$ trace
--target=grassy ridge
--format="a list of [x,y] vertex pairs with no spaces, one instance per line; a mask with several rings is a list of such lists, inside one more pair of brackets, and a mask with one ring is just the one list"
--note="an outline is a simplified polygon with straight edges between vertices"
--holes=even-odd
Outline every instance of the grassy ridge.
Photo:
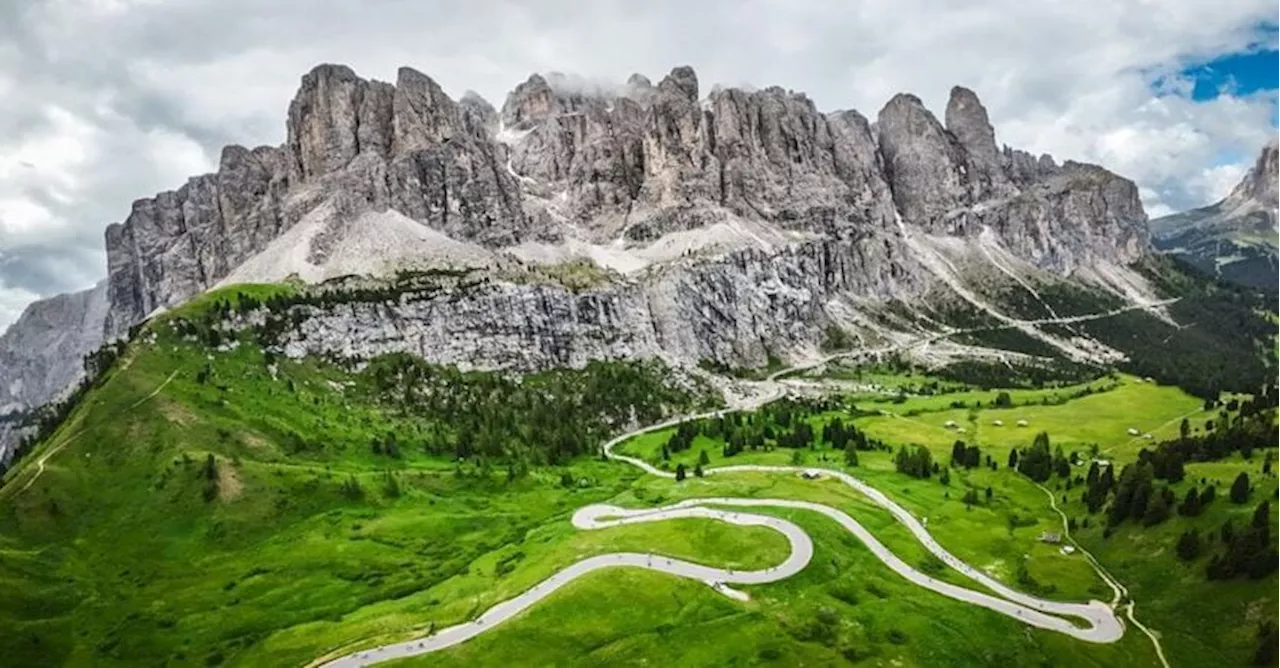
[[[154,343],[136,343],[54,434],[8,475],[0,496],[0,632],[6,665],[304,665],[320,656],[404,639],[469,618],[583,556],[618,550],[646,550],[732,568],[757,568],[783,559],[786,541],[770,531],[686,520],[583,532],[568,525],[572,511],[594,501],[641,508],[705,496],[769,496],[817,501],[847,511],[908,562],[951,582],[971,584],[939,564],[890,516],[841,484],[775,475],[715,476],[676,483],[591,457],[521,469],[505,465],[523,450],[496,443],[505,458],[457,460],[439,453],[439,438],[454,446],[458,428],[432,403],[388,401],[375,374],[315,360],[271,359],[250,341],[217,353],[156,326]],[[595,665],[611,663],[666,665],[825,665],[852,661],[891,665],[1156,665],[1150,642],[1135,632],[1106,647],[1082,643],[922,589],[898,577],[832,521],[808,512],[764,510],[795,520],[814,536],[817,550],[811,567],[783,582],[751,588],[752,602],[734,603],[699,583],[627,569],[589,575],[495,632],[451,650],[403,665]],[[1122,376],[1074,386],[1009,392],[1014,408],[991,409],[996,391],[897,399],[857,396],[859,406],[894,413],[844,418],[891,445],[923,443],[944,463],[957,434],[941,425],[954,418],[1001,468],[952,471],[949,486],[896,473],[889,452],[862,452],[856,473],[924,518],[942,545],[1016,588],[1060,600],[1108,599],[1110,592],[1082,560],[1036,540],[1040,532],[1061,527],[1041,491],[1003,466],[1008,447],[1025,444],[1041,428],[1069,450],[1096,443],[1119,462],[1131,460],[1144,442],[1125,433],[1131,425],[1161,436],[1201,402],[1177,390]],[[1252,622],[1275,610],[1276,581],[1205,583],[1203,558],[1187,565],[1172,556],[1172,541],[1188,523],[1208,529],[1253,510],[1219,500],[1204,516],[1143,529],[1128,523],[1107,539],[1094,527],[1080,530],[1081,540],[1132,588],[1142,620],[1162,632],[1175,665],[1241,665],[1252,649]],[[796,454],[781,448],[723,457],[720,442],[702,436],[672,460],[691,464],[704,448],[713,463],[791,463]],[[1256,459],[1188,465],[1188,485],[1201,476],[1225,480],[1261,465]],[[527,412],[499,390],[488,409],[518,427],[493,434],[533,434]],[[632,439],[623,448],[655,460],[668,431]],[[651,394],[669,409],[691,408],[705,398],[654,387]],[[230,290],[178,309],[169,318],[195,317],[238,293]],[[808,465],[842,466],[843,455],[818,447],[799,456]],[[1076,492],[1054,489],[1072,517],[1085,517]],[[1258,477],[1253,499],[1275,498],[1275,478]],[[444,375],[460,396],[482,378]],[[291,288],[254,285],[249,292],[259,302]],[[993,495],[970,508],[959,499],[970,488]],[[933,381],[882,377],[889,386]],[[818,428],[835,414],[805,417]],[[646,396],[633,386],[625,397]]]

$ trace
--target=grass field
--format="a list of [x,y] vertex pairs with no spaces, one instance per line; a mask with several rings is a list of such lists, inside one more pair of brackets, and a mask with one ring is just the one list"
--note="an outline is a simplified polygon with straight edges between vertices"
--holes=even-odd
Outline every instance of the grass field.
[[[464,465],[408,445],[397,459],[373,453],[369,441],[392,431],[409,445],[433,426],[369,401],[360,376],[313,360],[267,363],[252,344],[217,354],[162,335],[154,345],[136,344],[51,437],[8,476],[0,494],[0,622],[4,665],[135,666],[304,665],[322,656],[399,640],[468,619],[582,557],[618,550],[645,550],[731,568],[756,568],[782,561],[787,541],[772,531],[692,519],[579,532],[568,523],[573,510],[596,501],[641,508],[710,495],[808,499],[848,511],[907,562],[951,582],[972,584],[939,564],[889,514],[833,480],[805,481],[790,475],[736,474],[671,482],[620,464],[583,456],[564,466],[534,466],[525,476]],[[901,666],[966,665],[1142,666],[1157,663],[1149,640],[1133,632],[1114,645],[1090,645],[940,596],[898,577],[834,522],[806,511],[758,510],[791,518],[812,534],[817,550],[811,566],[787,581],[750,588],[751,602],[733,602],[702,584],[629,568],[589,575],[496,631],[456,648],[401,665],[829,665],[849,662]],[[864,452],[854,472],[921,516],[946,548],[1018,589],[1059,600],[1109,599],[1110,592],[1079,555],[1067,556],[1036,537],[1061,525],[1039,489],[1005,468],[953,471],[949,486],[896,473],[888,452]],[[1146,530],[1126,526],[1107,539],[1096,529],[1081,530],[1081,539],[1134,590],[1141,618],[1162,633],[1176,666],[1237,665],[1253,645],[1249,618],[1275,609],[1276,581],[1203,583],[1203,563],[1186,565],[1171,557],[1171,543],[1183,527],[1179,520]],[[1014,409],[977,408],[976,421],[1027,414],[1026,439],[1046,428],[1056,444],[1096,442],[1123,461],[1140,446],[1121,437],[1134,410],[1161,424],[1200,405],[1175,390],[1120,376],[1118,386],[1054,406],[1035,402],[1081,389],[1011,390]],[[904,415],[859,417],[858,425],[890,444],[926,443],[944,463],[955,435],[934,424],[993,400],[994,393],[967,393],[859,403]],[[796,454],[780,449],[723,457],[720,443],[702,436],[674,459],[691,464],[703,448],[714,464],[791,463]],[[1189,474],[1229,480],[1237,470],[1258,470],[1260,457],[1192,466]],[[1208,527],[1252,510],[1221,501],[1195,521]],[[656,459],[667,431],[634,438],[623,449]],[[798,456],[808,465],[843,466],[842,454],[818,448]],[[1009,447],[989,430],[974,430],[985,450]],[[1259,477],[1253,498],[1275,497],[1275,479]],[[971,509],[959,500],[970,486],[983,494]],[[1079,500],[1067,495],[1066,512],[1082,517]],[[217,485],[209,486],[204,467],[212,455]],[[39,478],[35,461],[53,452]],[[809,417],[817,427],[835,414]]]
[[[1164,387],[1122,374],[1117,382],[1097,381],[1087,386],[1102,390],[1080,398],[1066,398],[1084,386],[1075,386],[1053,390],[1008,390],[1014,405],[1008,408],[991,407],[998,391],[961,393],[909,399],[902,403],[864,402],[867,409],[879,409],[892,414],[859,418],[855,423],[871,436],[892,443],[926,445],[938,453],[947,453],[956,439],[980,446],[994,456],[1006,457],[1010,448],[1027,446],[1038,431],[1048,432],[1054,444],[1086,454],[1094,444],[1109,458],[1130,462],[1141,448],[1176,435],[1184,416],[1197,428],[1216,413],[1203,411],[1203,402],[1173,387]],[[967,408],[950,408],[951,401],[964,401]],[[952,421],[966,432],[944,426]],[[1139,436],[1130,435],[1129,429],[1137,429]],[[1147,433],[1153,434],[1151,441],[1142,437]],[[1060,399],[1065,405],[1052,405]],[[998,419],[1004,426],[995,426]],[[1023,420],[1027,426],[1017,426]]]
[[[1046,390],[1009,390],[1012,408],[990,408],[999,392],[958,392],[905,399],[859,397],[859,409],[893,411],[895,415],[856,417],[855,424],[893,447],[906,444],[927,445],[944,464],[957,437],[978,445],[998,462],[1000,469],[951,470],[951,485],[916,480],[895,472],[888,452],[859,452],[860,466],[847,470],[887,492],[918,515],[929,518],[929,530],[951,551],[1012,585],[1049,596],[1107,599],[1109,593],[1077,555],[1068,556],[1034,539],[1042,531],[1061,531],[1057,515],[1047,514],[1046,494],[1004,466],[1010,447],[1025,447],[1037,431],[1046,430],[1054,443],[1085,455],[1095,442],[1102,456],[1121,466],[1136,459],[1138,450],[1177,433],[1182,417],[1187,416],[1197,432],[1218,412],[1204,413],[1202,402],[1177,390],[1123,375],[1083,385]],[[1101,516],[1092,517],[1088,528],[1078,529],[1079,539],[1124,583],[1139,602],[1139,618],[1166,638],[1174,666],[1246,665],[1253,650],[1257,623],[1275,618],[1277,580],[1273,575],[1262,581],[1207,582],[1203,574],[1208,556],[1186,564],[1172,554],[1176,538],[1188,527],[1214,531],[1230,516],[1243,527],[1259,500],[1277,497],[1276,477],[1261,473],[1263,455],[1255,453],[1253,459],[1187,464],[1187,480],[1173,487],[1180,500],[1190,485],[1217,481],[1219,500],[1200,518],[1177,517],[1149,529],[1128,522],[1104,540]],[[702,450],[707,452],[712,467],[747,463],[843,467],[843,454],[823,445],[800,451],[785,449],[746,450],[730,458],[722,455],[722,443],[699,434],[689,450],[673,454],[667,468],[681,462],[691,468]],[[638,436],[619,449],[662,465],[659,451],[674,429]],[[1241,470],[1254,477],[1253,503],[1235,507],[1220,496]],[[1078,491],[1066,493],[1060,481],[1049,483],[1066,513],[1080,522],[1089,517]],[[992,486],[995,502],[968,510],[957,501],[970,486],[982,491]],[[808,418],[816,429],[836,416],[848,421],[850,415],[835,411]],[[943,426],[948,419],[971,428],[964,435]],[[1154,435],[1153,441],[1127,434],[1130,425]],[[1021,556],[1030,580],[1020,579],[1016,565]],[[1070,399],[1087,385],[1095,392]],[[966,409],[951,408],[952,401],[965,401]],[[994,418],[1004,420],[1003,428],[988,425]],[[1027,428],[1015,427],[1019,418],[1030,422]]]
[[[599,574],[585,579],[494,633],[442,654],[402,661],[391,665],[494,665],[508,662],[565,665],[592,665],[641,662],[662,665],[823,665],[865,661],[870,665],[1023,665],[1150,665],[1155,661],[1149,644],[1131,636],[1114,645],[1090,645],[1048,632],[1025,628],[1006,617],[925,591],[898,577],[832,521],[805,511],[752,510],[785,516],[803,526],[815,539],[816,551],[811,567],[787,581],[749,588],[753,601],[735,605],[701,585],[645,573]],[[969,581],[930,564],[923,549],[884,512],[871,506],[842,484],[829,481],[811,482],[779,475],[737,474],[676,483],[651,477],[640,482],[620,503],[665,503],[678,498],[712,496],[772,496],[811,500],[841,508],[856,517],[904,558],[947,579],[973,586]],[[1042,578],[1069,571],[1078,590],[1062,597],[1088,596],[1093,586],[1091,572],[1072,563],[1054,565],[1041,554],[1033,554]],[[967,513],[959,502],[939,510],[938,518]],[[633,606],[636,590],[618,591],[619,580],[640,588],[643,606]],[[974,526],[1004,511],[975,509]],[[958,517],[949,536],[966,530]],[[1023,527],[1018,535],[1029,535],[1035,527]],[[932,504],[935,499],[919,498],[920,505]]]

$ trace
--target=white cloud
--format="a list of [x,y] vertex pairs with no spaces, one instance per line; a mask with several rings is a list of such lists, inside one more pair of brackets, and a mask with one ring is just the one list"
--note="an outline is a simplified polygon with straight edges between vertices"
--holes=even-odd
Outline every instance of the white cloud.
[[[705,93],[715,84],[783,87],[806,92],[824,109],[857,108],[871,118],[894,92],[913,91],[940,115],[952,84],[974,88],[989,109],[999,142],[1064,159],[1097,162],[1135,180],[1152,215],[1201,205],[1220,197],[1270,136],[1275,93],[1191,102],[1188,82],[1176,75],[1184,66],[1276,39],[1257,26],[1277,21],[1272,0],[1087,1],[1057,3],[994,0],[980,4],[913,0],[717,1],[472,2],[457,0],[428,3],[207,0],[179,3],[120,0],[35,0],[0,8],[0,90],[23,103],[0,108],[0,249],[9,258],[38,258],[21,265],[26,274],[0,271],[0,327],[9,320],[4,302],[86,285],[101,274],[101,229],[125,216],[132,200],[181,185],[189,175],[212,168],[223,144],[280,143],[288,103],[302,73],[319,62],[343,62],[368,78],[392,79],[399,64],[429,73],[455,96],[473,88],[499,106],[506,91],[535,71],[576,73],[591,80],[623,82],[634,71],[657,80],[674,65],[694,65]],[[91,269],[73,277],[52,268],[61,256]]]
[[0,322],[9,323],[18,318],[29,303],[41,297],[39,294],[19,288],[0,288]]

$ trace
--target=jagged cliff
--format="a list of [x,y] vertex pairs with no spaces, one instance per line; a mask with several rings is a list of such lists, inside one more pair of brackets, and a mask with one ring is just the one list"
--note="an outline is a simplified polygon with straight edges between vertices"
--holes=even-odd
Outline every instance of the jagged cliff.
[[1277,213],[1280,184],[1278,165],[1280,161],[1280,147],[1274,140],[1265,146],[1252,167],[1226,198],[1209,206],[1157,219],[1151,222],[1157,249],[1176,254],[1208,273],[1239,283],[1275,292],[1280,276],[1277,267],[1277,248],[1280,244],[1277,223]]
[[[345,66],[323,64],[305,75],[288,111],[287,138],[281,147],[224,148],[217,173],[194,177],[179,189],[135,202],[127,219],[105,231],[109,269],[101,334],[112,338],[151,314],[228,280],[279,280],[294,272],[316,281],[348,273],[374,274],[443,262],[496,270],[586,256],[621,273],[582,295],[560,287],[497,280],[447,303],[353,305],[340,312],[315,313],[290,336],[292,351],[412,349],[429,358],[478,366],[546,367],[603,356],[663,356],[757,365],[779,351],[813,348],[824,326],[858,323],[864,308],[954,289],[969,247],[1014,260],[1019,271],[1058,276],[1115,276],[1097,267],[1122,267],[1141,257],[1149,240],[1146,221],[1134,184],[1103,169],[998,146],[986,111],[972,90],[954,87],[941,122],[914,95],[895,95],[872,122],[854,110],[823,113],[805,95],[774,87],[754,91],[714,88],[704,96],[693,69],[677,67],[655,85],[639,74],[619,86],[590,85],[563,75],[534,75],[514,89],[499,110],[471,92],[454,101],[427,75],[402,67],[394,84],[362,79]],[[50,368],[47,379],[70,378],[85,350],[53,357],[17,350],[4,369]],[[48,400],[49,386],[0,398],[28,403]]]
[[985,110],[971,90],[954,88],[943,125],[912,95],[898,95],[881,110],[874,126],[854,110],[822,114],[806,96],[773,87],[753,92],[721,88],[700,99],[698,78],[689,67],[677,68],[655,86],[639,75],[615,90],[577,90],[563,77],[534,75],[513,90],[499,112],[472,93],[455,102],[429,77],[402,67],[395,84],[364,80],[344,66],[322,65],[305,76],[288,113],[287,142],[279,148],[226,148],[217,173],[194,178],[178,190],[137,202],[125,223],[107,229],[111,310],[107,329],[114,334],[153,311],[210,287],[309,213],[325,205],[327,234],[316,235],[306,252],[322,257],[343,228],[367,211],[394,210],[454,239],[497,249],[527,242],[560,243],[568,234],[593,243],[645,244],[670,233],[747,219],[834,238],[883,234],[894,245],[900,222],[928,234],[972,236],[989,226],[1007,247],[1035,264],[1064,274],[1094,259],[1128,263],[1147,245],[1145,219],[1133,184],[1102,169],[998,148]]
[[108,304],[106,280],[91,288],[80,292],[59,295],[29,304],[21,315],[0,337],[0,466],[7,462],[13,447],[21,436],[25,414],[31,409],[55,399],[78,382],[84,375],[83,358],[102,344]]

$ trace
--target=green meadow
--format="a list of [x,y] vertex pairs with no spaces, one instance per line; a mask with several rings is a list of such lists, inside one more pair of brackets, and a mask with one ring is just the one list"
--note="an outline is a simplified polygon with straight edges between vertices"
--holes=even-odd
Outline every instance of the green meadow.
[[[154,344],[145,332],[61,425],[5,477],[0,500],[0,628],[4,665],[133,666],[305,666],[321,658],[406,639],[470,619],[580,558],[613,551],[646,551],[731,568],[758,568],[781,562],[789,547],[772,531],[690,519],[580,532],[569,523],[575,509],[600,501],[639,509],[710,496],[776,497],[814,501],[843,509],[915,567],[957,584],[978,586],[944,567],[886,512],[840,483],[785,474],[723,474],[675,482],[592,456],[522,469],[433,453],[430,440],[448,421],[405,412],[379,400],[369,375],[319,360],[268,359],[251,341],[217,353],[157,327]],[[807,511],[758,508],[800,523],[816,540],[814,561],[793,579],[746,588],[752,599],[741,604],[702,584],[633,568],[598,572],[583,578],[496,630],[456,648],[392,665],[616,665],[1137,666],[1158,665],[1150,640],[1132,631],[1114,645],[1091,645],[923,590],[893,573],[838,524]],[[858,417],[835,411],[807,417],[817,427],[839,415],[891,446],[923,444],[944,464],[957,434],[944,421],[967,427],[967,439],[998,459],[999,468],[952,469],[949,485],[896,473],[890,451],[864,451],[852,471],[921,516],[944,547],[1010,585],[1040,596],[1066,601],[1110,600],[1111,592],[1080,555],[1068,555],[1037,537],[1062,526],[1042,490],[1004,467],[1004,455],[1042,429],[1066,449],[1084,452],[1093,444],[1122,464],[1144,444],[1125,434],[1130,426],[1162,436],[1186,414],[1203,421],[1199,402],[1177,390],[1119,376],[1096,379],[1088,396],[1066,398],[1083,387],[1009,391],[1012,408],[990,408],[998,393],[965,390],[931,397],[857,397],[859,409],[892,412]],[[1221,498],[1202,516],[1145,529],[1127,525],[1105,539],[1096,524],[1079,532],[1080,539],[1131,590],[1141,620],[1159,632],[1174,666],[1241,665],[1253,650],[1252,620],[1275,612],[1276,580],[1205,583],[1204,562],[1182,563],[1171,548],[1187,521],[1209,529],[1230,517],[1247,518],[1253,505],[1233,506]],[[702,436],[670,462],[692,465],[704,449],[712,464],[769,463],[844,468],[843,454],[821,445],[805,450],[767,449],[724,457],[722,442]],[[1259,471],[1262,454],[1252,459],[1188,465],[1189,477],[1228,481],[1240,470]],[[632,438],[620,449],[657,461],[668,430]],[[1275,497],[1275,478],[1258,474],[1253,500]],[[1054,489],[1072,517],[1085,518],[1077,494]],[[281,293],[265,285],[254,289],[258,299]],[[399,445],[395,457],[380,449],[390,438]],[[961,500],[970,488],[979,494],[976,505]],[[198,301],[175,317],[212,306]]]

